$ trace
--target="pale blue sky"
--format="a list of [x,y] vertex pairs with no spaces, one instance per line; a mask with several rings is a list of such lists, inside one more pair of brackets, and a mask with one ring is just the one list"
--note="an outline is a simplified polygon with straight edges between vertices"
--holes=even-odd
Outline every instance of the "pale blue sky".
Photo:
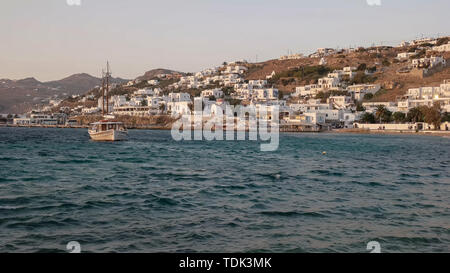
[[382,6],[369,6],[365,0],[316,0],[312,1],[288,0],[168,0],[161,1],[145,0],[82,0],[82,6],[68,6],[65,0],[1,0],[0,5],[0,78],[16,79],[33,76],[40,80],[59,79],[74,73],[85,72],[97,76],[107,59],[111,62],[114,76],[133,78],[152,68],[168,68],[188,72],[214,66],[226,61],[245,59],[254,61],[257,54],[259,61],[276,58],[290,51],[308,53],[319,47],[342,47],[377,44],[394,44],[421,36],[449,35],[450,23],[448,16],[450,0],[382,0]]

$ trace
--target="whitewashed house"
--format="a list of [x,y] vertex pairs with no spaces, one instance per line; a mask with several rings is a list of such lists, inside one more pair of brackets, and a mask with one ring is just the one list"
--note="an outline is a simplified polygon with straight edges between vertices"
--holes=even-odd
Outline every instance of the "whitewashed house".
[[172,101],[167,103],[167,111],[168,111],[173,115],[171,116],[186,115],[191,113],[190,109],[190,105],[193,104],[189,101]]
[[361,84],[357,85],[347,86],[347,91],[351,94],[353,99],[357,101],[361,101],[364,97],[364,95],[370,93],[370,94],[374,94],[380,90],[381,86],[378,84]]
[[133,95],[136,96],[150,96],[154,95],[154,93],[153,89],[145,88],[144,89],[140,89],[134,92]]
[[417,54],[414,52],[401,52],[403,53],[398,53],[396,59],[399,60],[406,60],[415,55]]
[[260,89],[254,89],[253,92],[255,94],[255,98],[258,100],[274,100],[278,99],[278,95],[279,93],[278,89],[274,88],[264,88]]
[[447,44],[439,45],[441,46],[436,46],[432,48],[433,51],[444,52],[449,52],[450,50],[450,40]]
[[327,99],[327,103],[331,104],[337,109],[345,109],[352,105],[352,98],[349,96],[331,96]]
[[155,80],[149,80],[146,82],[150,85],[155,85],[153,86],[158,85],[159,85],[159,80],[153,79]]
[[323,77],[325,78],[321,78],[318,80],[318,84],[321,88],[326,89],[330,89],[337,88],[340,86],[340,82],[339,78],[329,77]]
[[446,66],[446,61],[443,57],[439,56],[433,56],[429,58],[428,57],[417,59],[413,59],[411,62],[412,67],[415,68],[420,68],[424,67],[431,68],[442,65],[442,66]]
[[201,97],[212,97],[212,96],[216,98],[220,98],[224,96],[224,95],[223,91],[219,88],[214,88],[216,89],[211,89],[205,90],[201,92]]
[[324,124],[326,121],[326,114],[317,112],[306,112],[308,113],[304,113],[304,114],[306,118],[306,122],[310,123],[319,124]]
[[311,84],[313,85],[308,85],[304,86],[296,87],[296,90],[292,96],[296,97],[300,96],[304,97],[309,96],[314,96],[318,93],[325,90],[322,87],[316,84]]
[[399,110],[395,102],[364,102],[366,103],[362,103],[362,105],[366,110],[366,112],[373,113],[375,113],[378,108],[378,106],[384,106],[385,108],[393,113],[396,112],[400,111]]
[[169,93],[168,98],[169,98],[169,102],[192,102],[189,94],[187,93],[182,92],[178,93]]

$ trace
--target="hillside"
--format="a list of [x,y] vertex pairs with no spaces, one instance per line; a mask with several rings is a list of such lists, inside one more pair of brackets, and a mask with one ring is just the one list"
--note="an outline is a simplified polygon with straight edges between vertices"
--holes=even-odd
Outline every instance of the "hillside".
[[144,75],[137,77],[136,79],[141,81],[145,80],[145,81],[153,79],[157,77],[157,75],[164,74],[179,74],[184,75],[184,73],[171,70],[167,69],[157,68],[159,69],[155,69],[145,72]]
[[[350,53],[338,53],[325,57],[324,73],[315,73],[300,77],[296,72],[319,67],[320,58],[305,58],[294,60],[270,60],[265,62],[249,65],[249,71],[246,77],[247,80],[256,79],[264,79],[275,70],[276,76],[271,82],[274,86],[285,93],[290,93],[294,91],[295,87],[310,84],[316,83],[317,79],[324,76],[330,71],[348,66],[356,67],[360,66],[368,68],[376,68],[376,73],[366,78],[370,82],[382,85],[382,91],[371,100],[378,101],[395,100],[396,97],[402,95],[410,88],[425,86],[438,86],[444,79],[450,79],[450,66],[428,77],[422,78],[408,74],[398,74],[397,71],[401,68],[407,66],[409,61],[398,62],[395,58],[399,53],[411,50],[411,48],[402,48],[382,47],[380,48],[369,48]],[[449,61],[450,59],[450,52],[445,53],[434,54],[441,55]]]
[[[22,113],[32,108],[33,106],[48,102],[49,99],[63,99],[69,96],[77,94],[82,94],[101,84],[101,79],[97,78],[85,73],[78,73],[57,81],[41,82],[32,77],[14,81],[15,80],[4,79],[0,80],[0,94],[1,98],[0,103],[0,113]],[[111,83],[122,83],[128,81],[120,78],[113,78]]]

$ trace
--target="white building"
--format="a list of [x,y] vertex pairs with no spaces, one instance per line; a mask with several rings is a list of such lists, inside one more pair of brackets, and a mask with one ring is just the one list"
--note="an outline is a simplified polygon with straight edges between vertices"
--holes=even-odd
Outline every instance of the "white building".
[[321,78],[318,80],[318,84],[321,88],[326,89],[330,89],[337,88],[340,86],[340,82],[339,78],[329,77],[323,77],[325,78]]
[[416,55],[416,53],[414,52],[401,52],[403,53],[398,53],[396,59],[399,60],[404,60],[408,59],[412,56]]
[[304,86],[296,87],[296,91],[292,96],[296,97],[301,96],[303,97],[308,96],[314,96],[318,93],[325,90],[324,89],[324,88],[316,84],[311,84],[313,85],[308,85]]
[[361,84],[357,85],[347,86],[347,91],[351,94],[353,99],[360,101],[364,98],[364,95],[370,93],[370,94],[374,94],[380,90],[381,86],[378,84]]
[[101,110],[97,107],[85,107],[81,109],[81,112],[84,114],[91,114],[99,112]]
[[319,62],[319,66],[320,64],[322,66],[327,64],[327,60],[326,62],[325,58],[322,57]]
[[[101,97],[98,99],[98,103],[97,106],[99,110],[103,109],[103,105],[105,104],[105,112],[106,110],[106,97],[104,102],[103,100],[103,97]],[[108,101],[109,108],[108,106],[109,111],[110,110],[112,110],[114,106],[114,102],[110,99]]]
[[399,110],[395,102],[366,102],[361,105],[366,109],[366,112],[373,113],[375,113],[379,106],[383,106],[388,110],[393,113],[399,111]]
[[263,88],[268,84],[267,80],[249,80],[248,84],[249,88],[250,89],[259,88]]
[[352,103],[352,98],[349,96],[331,96],[327,99],[327,103],[331,104],[337,109],[345,109],[349,107]]
[[254,89],[253,92],[257,100],[274,100],[278,99],[278,95],[279,93],[278,89],[274,88],[264,88],[260,89]]
[[13,124],[18,125],[57,125],[59,120],[51,115],[50,115],[38,113],[30,114],[30,118],[17,118],[13,119]]
[[126,104],[127,103],[126,98],[125,96],[119,95],[115,95],[117,96],[112,96],[110,99],[114,105],[114,107],[122,106]]
[[248,68],[244,66],[234,65],[228,65],[225,70],[224,73],[229,74],[241,74],[245,73],[248,69]]
[[169,102],[191,102],[190,94],[182,92],[180,93],[169,93],[168,98],[169,98]]
[[439,45],[441,46],[436,46],[432,48],[433,51],[444,52],[449,52],[450,50],[450,40],[447,44]]
[[324,124],[326,121],[326,114],[317,112],[308,112],[303,114],[306,116],[306,122],[311,123],[320,124]]
[[216,98],[220,98],[224,96],[224,95],[223,91],[219,88],[214,88],[216,89],[211,89],[202,91],[201,93],[201,97],[212,97],[212,96]]
[[168,111],[174,116],[190,114],[190,104],[193,104],[189,101],[172,101],[167,103],[167,111]]
[[147,83],[151,85],[159,85],[159,80],[153,79],[155,80],[148,80]]
[[274,72],[273,70],[271,74],[266,76],[267,81],[268,79],[272,79],[276,74],[275,70]]
[[160,108],[162,104],[166,104],[166,99],[165,101],[164,97],[147,97],[147,104],[150,108],[154,108],[158,109]]
[[316,52],[310,55],[309,57],[314,58],[323,57],[328,56],[335,53],[336,51],[334,49],[328,48],[318,48]]
[[300,59],[304,58],[304,55],[300,53],[296,54],[286,55],[280,57],[279,60],[293,60]]
[[408,90],[405,96],[411,99],[429,99],[441,97],[445,96],[446,94],[445,90],[442,90],[441,87],[422,87],[418,88],[412,88]]
[[147,116],[151,113],[149,113],[150,107],[146,106],[140,106],[124,105],[126,106],[115,107],[113,113],[116,115],[140,116]]
[[438,87],[428,87],[412,88],[408,90],[403,99],[398,101],[398,105],[399,111],[407,112],[412,108],[420,106],[432,106],[438,101],[443,111],[450,112],[450,80],[446,80]]
[[446,61],[443,57],[439,56],[433,56],[429,58],[428,57],[417,59],[413,59],[411,62],[413,68],[433,68],[433,67],[441,65],[446,66]]

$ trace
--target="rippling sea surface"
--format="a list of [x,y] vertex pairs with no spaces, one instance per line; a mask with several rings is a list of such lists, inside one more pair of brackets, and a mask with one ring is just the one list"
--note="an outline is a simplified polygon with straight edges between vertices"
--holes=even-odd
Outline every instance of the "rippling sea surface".
[[0,252],[63,252],[69,241],[79,241],[83,252],[366,252],[367,243],[374,240],[380,242],[382,252],[450,252],[450,139],[431,136],[388,136],[345,134],[281,134],[279,150],[275,152],[261,152],[259,143],[252,141],[191,141],[177,142],[172,139],[169,131],[130,131],[130,140],[126,142],[102,143],[90,141],[86,129],[0,128]]

